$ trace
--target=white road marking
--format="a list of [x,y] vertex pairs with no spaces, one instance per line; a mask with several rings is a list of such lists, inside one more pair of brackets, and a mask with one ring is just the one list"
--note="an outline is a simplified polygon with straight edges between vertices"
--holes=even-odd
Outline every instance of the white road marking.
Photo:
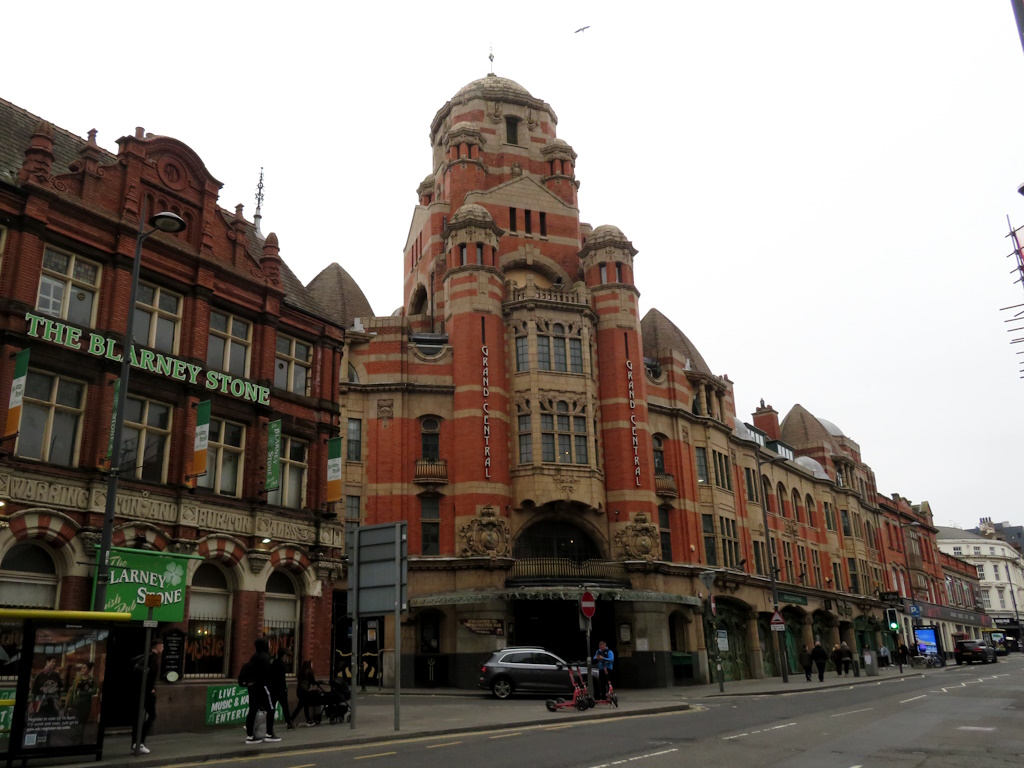
[[772,727],[734,735],[727,737],[723,737],[723,740],[730,740],[756,734],[763,733],[790,727],[796,725],[796,722],[792,722]]
[[674,749],[665,750],[657,752],[640,755],[629,758],[608,763],[592,766],[589,768],[608,768],[611,766],[623,765],[631,762],[648,758],[660,756],[678,751],[678,749],[672,748]]
[[900,701],[899,703],[907,703],[909,702],[927,697],[927,694],[923,694],[923,695]]
[[852,711],[841,713],[834,714],[830,717],[836,717],[868,711],[874,708],[870,707],[868,708],[860,709]]
[[973,731],[982,731],[989,732],[997,730],[993,727],[965,726],[961,726],[957,728],[958,730]]

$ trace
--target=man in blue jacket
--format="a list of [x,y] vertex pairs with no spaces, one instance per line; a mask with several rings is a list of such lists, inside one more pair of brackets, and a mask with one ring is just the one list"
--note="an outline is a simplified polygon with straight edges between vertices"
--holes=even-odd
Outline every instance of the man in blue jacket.
[[613,668],[615,655],[613,651],[608,647],[605,641],[600,641],[598,649],[593,658],[594,662],[599,674],[599,694],[597,698],[602,699],[606,699],[608,695],[608,687],[610,680],[610,674]]

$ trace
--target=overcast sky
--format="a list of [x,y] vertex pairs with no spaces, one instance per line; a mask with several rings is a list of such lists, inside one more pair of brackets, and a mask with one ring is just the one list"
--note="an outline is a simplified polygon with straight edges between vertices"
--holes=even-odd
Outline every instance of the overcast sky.
[[378,316],[402,305],[402,254],[419,182],[432,171],[428,129],[435,112],[463,85],[488,73],[491,44],[496,74],[513,79],[554,108],[558,135],[577,150],[582,221],[619,226],[639,251],[635,264],[642,313],[657,306],[687,334],[714,371],[734,381],[738,415],[746,421],[762,397],[783,415],[797,402],[857,440],[882,492],[931,502],[937,524],[972,527],[982,515],[1024,524],[1017,481],[1024,471],[1024,385],[1001,307],[1024,302],[1024,288],[1013,284],[1006,216],[1024,226],[1024,200],[1015,191],[1024,178],[1024,59],[1009,0],[886,0],[859,2],[526,2],[440,6],[429,3],[95,2],[14,3],[4,9],[4,60],[0,96],[83,137],[96,127],[100,146],[116,152],[116,139],[140,126],[191,145],[223,187],[220,205],[252,215],[260,166],[266,168],[262,231],[278,233],[283,257],[305,284],[335,260],[357,280]]

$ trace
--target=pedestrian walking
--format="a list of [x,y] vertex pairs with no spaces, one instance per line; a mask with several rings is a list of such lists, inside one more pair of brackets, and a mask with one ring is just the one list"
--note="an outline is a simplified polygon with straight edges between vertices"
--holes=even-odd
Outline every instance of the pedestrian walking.
[[811,652],[811,657],[817,669],[818,677],[819,682],[823,682],[826,664],[828,659],[828,655],[826,651],[819,641],[816,641],[814,647]]
[[306,726],[312,726],[318,723],[311,717],[310,708],[314,702],[314,693],[317,683],[311,660],[304,660],[301,665],[297,683],[297,693],[298,703],[291,715],[293,723],[301,708],[304,712]]
[[291,654],[287,648],[282,647],[278,649],[276,656],[272,662],[271,668],[272,682],[271,692],[274,705],[281,704],[288,730],[295,728],[288,700],[288,689],[286,676],[291,666]]
[[[240,673],[239,683],[247,688],[249,693],[249,708],[246,720],[246,744],[256,744],[262,741],[278,743],[281,739],[274,733],[274,704],[270,689],[273,683],[272,672],[272,660],[269,653],[269,642],[264,638],[258,638],[255,642],[255,651]],[[266,711],[266,735],[261,739],[255,737],[255,727],[257,716],[260,711]]]
[[841,642],[841,659],[845,676],[849,676],[851,671],[853,660],[853,652],[848,646],[846,642]]
[[879,664],[880,668],[888,668],[890,665],[890,652],[888,648],[885,644],[882,644],[879,649]]
[[807,681],[811,681],[812,662],[811,653],[806,644],[804,644],[799,652],[798,657],[799,663],[804,672]]
[[605,641],[600,641],[598,649],[593,658],[599,674],[599,695],[597,698],[604,700],[608,698],[608,686],[610,682],[614,663],[614,652],[607,645]]
[[840,644],[836,643],[833,647],[831,654],[831,659],[838,676],[842,677],[842,654]]
[[152,641],[146,668],[146,676],[144,682],[142,676],[143,661],[144,654],[137,657],[133,668],[135,684],[134,691],[138,692],[143,684],[145,693],[143,701],[144,717],[141,734],[138,731],[139,710],[136,704],[135,711],[135,716],[132,721],[132,744],[131,751],[136,753],[136,745],[138,754],[149,754],[151,750],[146,747],[145,741],[157,716],[155,686],[160,664],[160,656],[164,648],[163,640],[155,637]]
[[902,667],[909,664],[910,654],[909,649],[904,640],[901,639],[899,645],[898,653],[900,666],[901,667],[900,671],[902,672]]

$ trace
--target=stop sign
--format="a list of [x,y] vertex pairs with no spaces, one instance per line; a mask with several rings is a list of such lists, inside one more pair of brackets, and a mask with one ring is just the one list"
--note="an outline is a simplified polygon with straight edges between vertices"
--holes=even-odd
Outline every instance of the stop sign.
[[596,608],[596,601],[594,596],[590,591],[585,591],[580,598],[580,610],[584,617],[589,619],[594,616]]

